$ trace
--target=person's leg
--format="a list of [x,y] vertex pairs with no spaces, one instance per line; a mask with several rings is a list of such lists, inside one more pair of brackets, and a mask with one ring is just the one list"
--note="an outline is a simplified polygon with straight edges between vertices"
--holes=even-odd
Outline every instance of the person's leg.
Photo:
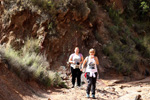
[[97,73],[95,73],[95,75],[96,77],[92,77],[92,97],[95,98],[95,94],[96,82],[97,77]]
[[81,84],[81,73],[80,69],[77,69],[77,85],[80,86]]
[[88,85],[86,91],[86,92],[89,96],[90,93],[91,87],[92,80],[91,82],[92,78],[93,77],[89,77],[90,73],[87,73],[87,79]]
[[73,87],[72,85],[73,88],[75,84],[75,68],[74,70],[71,66],[72,79],[72,83]]

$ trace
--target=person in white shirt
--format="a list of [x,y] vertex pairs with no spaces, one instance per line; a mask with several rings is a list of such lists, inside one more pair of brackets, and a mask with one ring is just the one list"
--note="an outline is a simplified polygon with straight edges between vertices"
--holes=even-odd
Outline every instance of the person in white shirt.
[[77,46],[74,51],[76,52],[72,54],[71,54],[69,58],[69,63],[71,63],[71,67],[72,79],[72,88],[74,88],[76,77],[77,79],[77,86],[80,86],[81,82],[81,74],[82,72],[80,70],[80,66],[83,62],[84,59],[82,54],[80,52],[79,54],[79,49]]
[[92,87],[92,98],[95,99],[95,90],[96,86],[97,72],[97,65],[99,65],[99,62],[98,57],[95,56],[95,48],[94,50],[93,48],[89,50],[89,56],[85,58],[85,60],[83,62],[81,71],[83,71],[83,69],[86,63],[87,63],[86,73],[88,74],[86,74],[88,85],[86,91],[88,99],[90,96],[90,91]]

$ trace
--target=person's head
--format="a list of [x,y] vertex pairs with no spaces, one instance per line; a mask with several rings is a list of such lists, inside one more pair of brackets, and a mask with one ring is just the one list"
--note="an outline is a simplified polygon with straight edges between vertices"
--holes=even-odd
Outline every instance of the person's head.
[[90,55],[94,56],[95,54],[95,49],[91,48],[89,51],[89,55]]
[[74,49],[75,53],[79,54],[77,53],[79,53],[79,48],[77,47],[75,47],[75,51]]

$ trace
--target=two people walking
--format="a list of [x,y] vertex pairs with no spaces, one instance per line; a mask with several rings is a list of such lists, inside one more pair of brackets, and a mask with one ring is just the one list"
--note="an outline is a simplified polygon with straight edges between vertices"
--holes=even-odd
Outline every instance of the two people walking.
[[[97,73],[98,69],[97,71],[97,65],[99,65],[99,61],[97,57],[95,55],[95,51],[94,49],[90,49],[89,52],[89,56],[88,56],[84,59],[82,54],[79,53],[79,49],[77,46],[75,49],[75,53],[71,54],[69,58],[69,62],[71,63],[71,67],[72,79],[72,86],[73,84],[72,88],[74,87],[75,83],[75,79],[77,76],[77,85],[80,86],[81,80],[81,74],[86,63],[87,63],[86,72],[87,73],[86,76],[88,84],[87,87],[86,92],[88,99],[90,96],[90,92],[92,89],[92,98],[95,98],[95,91],[96,85]],[[78,66],[79,64],[79,68]],[[80,67],[81,65],[81,69]]]

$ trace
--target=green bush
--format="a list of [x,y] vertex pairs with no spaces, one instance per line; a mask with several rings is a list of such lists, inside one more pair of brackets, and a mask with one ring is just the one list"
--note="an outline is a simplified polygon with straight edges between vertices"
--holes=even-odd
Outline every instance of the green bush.
[[92,22],[96,21],[97,18],[99,13],[98,10],[99,12],[99,7],[97,3],[95,2],[93,1],[95,0],[87,0],[87,4],[90,9],[90,13],[88,17],[88,19],[91,23]]
[[126,17],[127,18],[131,18],[135,20],[136,22],[137,20],[144,21],[149,21],[150,19],[150,1],[148,0],[129,0],[128,2],[127,0],[124,6],[125,8],[124,14]]
[[111,26],[107,26],[110,33],[112,33],[111,36],[112,37],[116,38],[119,34],[119,29],[121,28],[117,25],[118,26],[113,25]]
[[40,40],[31,38],[32,39],[27,38],[27,39],[24,46],[23,46],[21,51],[22,51],[23,54],[26,54],[28,52],[29,53],[33,53],[34,52],[38,54],[40,52],[40,48],[39,43],[40,45]]
[[148,2],[144,1],[141,0],[141,3],[140,8],[142,8],[142,12],[143,14],[148,12],[150,8],[150,5],[149,7],[150,2],[149,5]]
[[24,46],[22,47],[21,51],[17,51],[15,50],[11,47],[6,48],[2,46],[0,46],[0,53],[8,62],[10,66],[11,64],[11,68],[21,79],[24,78],[26,79],[24,80],[35,80],[46,86],[65,86],[60,77],[56,72],[50,71],[46,69],[49,67],[49,63],[47,61],[46,56],[38,53],[37,52],[35,47],[38,47],[38,40],[34,39],[28,39]]
[[53,15],[53,19],[55,17],[57,12],[58,12],[59,9],[65,9],[67,7],[68,3],[70,0],[29,0],[36,6],[37,6],[43,10],[47,13],[51,15],[51,18]]
[[136,49],[140,52],[143,57],[150,58],[150,36],[143,36],[145,37],[136,38],[135,41],[136,45]]
[[76,14],[76,18],[77,16],[80,21],[81,19],[86,18],[83,20],[86,20],[88,15],[90,11],[90,9],[89,9],[87,4],[86,1],[82,0],[72,0],[71,3],[70,8],[72,12]]
[[134,68],[135,64],[138,59],[138,55],[139,56],[137,51],[135,49],[133,45],[133,47],[126,44],[127,45],[120,43],[118,42],[120,41],[113,41],[113,42],[104,46],[103,49],[104,54],[107,55],[112,62],[114,66],[118,71],[119,72],[121,72],[127,75],[129,75],[132,71]]
[[121,10],[118,9],[117,11],[114,7],[115,2],[114,4],[113,4],[110,6],[106,6],[105,9],[106,9],[108,13],[110,18],[111,18],[113,23],[116,25],[121,25],[123,22],[123,18],[121,16]]
[[53,0],[31,0],[31,2],[35,5],[36,5],[44,10],[48,11],[53,10],[54,10],[54,4]]

